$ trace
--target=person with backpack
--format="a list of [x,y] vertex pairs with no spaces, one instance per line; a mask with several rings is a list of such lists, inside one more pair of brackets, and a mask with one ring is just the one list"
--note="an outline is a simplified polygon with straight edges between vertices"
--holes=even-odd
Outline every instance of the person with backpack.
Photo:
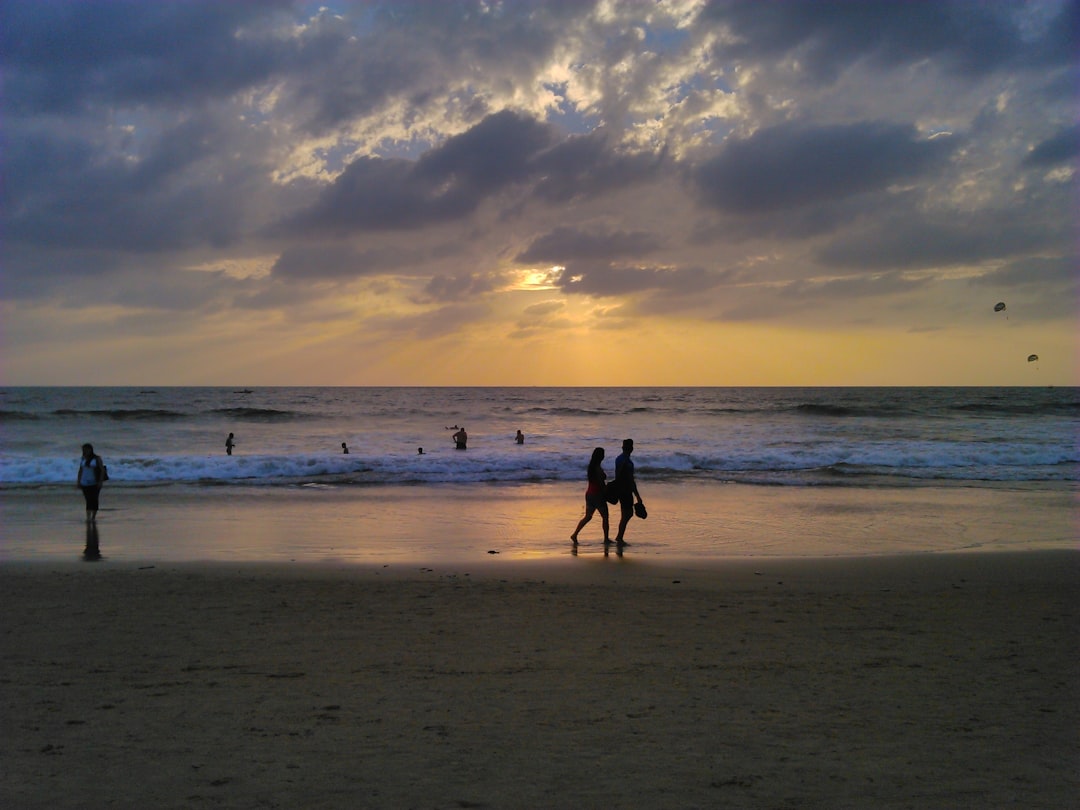
[[106,478],[106,469],[102,458],[94,453],[93,445],[87,443],[82,446],[82,451],[77,478],[77,485],[82,491],[86,504],[86,514],[88,523],[95,521],[99,506],[100,491]]

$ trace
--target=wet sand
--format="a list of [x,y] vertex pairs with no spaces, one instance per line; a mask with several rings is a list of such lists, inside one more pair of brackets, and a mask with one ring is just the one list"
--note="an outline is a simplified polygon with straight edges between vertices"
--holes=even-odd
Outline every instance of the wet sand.
[[[210,561],[237,562],[463,563],[484,559],[490,550],[518,560],[569,556],[570,535],[583,513],[583,486],[564,482],[512,486],[107,488],[103,496],[97,537],[102,553],[113,563]],[[680,556],[700,558],[857,556],[920,552],[1064,550],[1077,549],[1076,488],[1026,489],[949,487],[864,488],[843,487],[755,487],[694,483],[641,483],[650,514],[647,520],[632,519],[627,534],[635,558],[661,561]],[[74,487],[0,492],[0,561],[77,559],[86,539],[82,497]],[[581,557],[602,554],[600,520],[596,517],[581,533]]]
[[1060,551],[861,558],[655,561],[597,556],[536,561],[488,559],[467,564],[339,565],[27,561],[1,563],[3,733],[0,745],[0,806],[15,808],[152,807],[415,808],[906,808],[1067,807],[1078,801],[1080,753],[1080,552]]

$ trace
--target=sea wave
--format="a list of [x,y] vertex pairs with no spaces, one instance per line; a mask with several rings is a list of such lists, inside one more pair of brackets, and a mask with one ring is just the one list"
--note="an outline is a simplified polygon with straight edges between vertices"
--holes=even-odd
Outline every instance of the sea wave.
[[310,415],[298,411],[269,408],[247,407],[226,407],[213,409],[209,412],[214,414],[242,421],[285,421],[302,418],[310,418]]
[[[857,485],[871,479],[887,478],[895,482],[933,480],[1039,482],[1080,480],[1080,456],[1075,447],[981,442],[944,444],[908,442],[891,445],[751,448],[717,448],[701,453],[670,450],[644,454],[637,460],[638,477],[643,481],[689,479],[811,485],[830,478]],[[585,478],[583,454],[536,450],[524,456],[519,452],[446,450],[423,454],[308,454],[123,456],[107,458],[111,486],[166,484],[195,484],[290,485],[302,482],[328,481],[340,484],[525,483],[539,481],[581,481]],[[64,485],[74,482],[75,458],[27,456],[0,457],[0,487]]]
[[1046,415],[1050,416],[1059,415],[1071,416],[1080,413],[1080,401],[1045,402],[1032,404],[1026,403],[1005,402],[980,402],[960,403],[950,406],[950,410],[967,414],[979,414],[1012,416],[1010,415],[1031,416]]
[[40,415],[36,413],[18,410],[0,410],[0,422],[11,421],[11,422],[26,421],[35,421],[39,419]]
[[906,408],[883,406],[869,407],[824,403],[803,403],[795,406],[794,411],[799,414],[811,416],[840,417],[873,417],[886,418],[917,415],[913,410]]
[[61,408],[51,411],[53,415],[63,418],[73,418],[92,417],[118,421],[129,420],[173,420],[187,418],[186,414],[176,411],[160,409],[83,409]]

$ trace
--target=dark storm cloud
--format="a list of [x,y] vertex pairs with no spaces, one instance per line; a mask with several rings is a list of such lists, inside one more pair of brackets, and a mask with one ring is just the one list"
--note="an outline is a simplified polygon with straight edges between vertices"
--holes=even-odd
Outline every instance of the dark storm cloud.
[[106,2],[42,2],[38,0],[4,0],[0,30],[0,44],[5,70],[5,106],[17,113],[64,112],[94,104],[178,103],[211,97],[223,97],[271,75],[286,59],[285,46],[262,38],[237,36],[238,30],[292,4],[286,0],[253,3],[212,0],[110,0]]
[[575,260],[610,260],[630,256],[642,256],[653,252],[660,246],[656,237],[649,233],[617,231],[600,233],[589,233],[570,226],[561,226],[534,239],[528,248],[515,257],[515,261],[521,263],[549,262],[555,264],[563,264]]
[[958,144],[955,138],[920,139],[913,127],[873,122],[829,126],[783,125],[760,130],[748,138],[730,141],[716,158],[702,164],[691,172],[702,199],[719,209],[736,214],[762,213],[842,199],[866,192],[879,191],[898,181],[914,179],[939,165]]
[[564,203],[576,198],[590,198],[645,182],[658,176],[664,167],[667,152],[619,152],[612,148],[608,134],[601,130],[587,135],[572,136],[535,158],[533,169],[543,176],[536,188],[537,196],[551,203]]
[[1019,9],[1009,3],[978,3],[967,0],[912,2],[862,2],[858,0],[816,0],[812,2],[759,2],[755,0],[712,0],[701,13],[701,23],[727,25],[738,40],[716,45],[716,58],[773,61],[786,57],[795,58],[815,80],[830,80],[853,63],[864,60],[883,68],[930,60],[960,75],[975,76],[1027,64],[1063,63],[1074,57],[1068,46],[1075,41],[1075,4],[1067,5],[1056,20],[1049,21],[1033,36],[1025,36],[1010,16]]
[[467,132],[451,138],[416,161],[365,157],[355,160],[321,196],[314,206],[282,224],[286,232],[326,232],[339,234],[367,230],[404,230],[466,218],[490,195],[530,177],[529,158],[553,141],[554,134],[551,128],[525,116],[506,111],[488,117]]
[[658,162],[655,155],[614,154],[604,138],[560,140],[555,128],[520,113],[505,111],[488,116],[475,126],[428,151],[415,161],[367,157],[353,161],[312,207],[284,221],[279,228],[286,233],[327,233],[341,235],[353,232],[407,230],[468,218],[484,201],[512,187],[536,186],[536,196],[544,200],[564,200],[574,196],[591,197],[651,178]]
[[433,189],[449,184],[452,190],[447,193],[478,198],[513,183],[524,181],[534,170],[529,166],[531,158],[554,141],[555,135],[551,127],[510,111],[504,111],[490,116],[468,131],[448,139],[445,143],[423,155],[417,163],[414,172],[418,180]]
[[1039,143],[1028,153],[1023,162],[1023,166],[1030,167],[1043,168],[1075,161],[1080,154],[1080,125],[1074,125],[1064,129],[1053,136]]
[[90,248],[141,253],[180,249],[197,245],[227,246],[236,240],[241,230],[242,212],[251,206],[244,197],[264,182],[260,168],[241,157],[222,157],[216,145],[235,134],[215,119],[194,117],[144,140],[139,159],[101,143],[37,127],[15,125],[9,128],[9,149],[4,164],[7,187],[6,236],[12,241],[66,248]]

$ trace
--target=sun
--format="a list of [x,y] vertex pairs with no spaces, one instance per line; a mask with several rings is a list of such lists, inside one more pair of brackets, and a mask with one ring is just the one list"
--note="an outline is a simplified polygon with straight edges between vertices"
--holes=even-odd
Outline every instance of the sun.
[[565,268],[557,265],[546,269],[527,269],[515,271],[511,274],[513,280],[508,289],[512,290],[524,290],[535,291],[556,290],[560,288],[558,283]]

